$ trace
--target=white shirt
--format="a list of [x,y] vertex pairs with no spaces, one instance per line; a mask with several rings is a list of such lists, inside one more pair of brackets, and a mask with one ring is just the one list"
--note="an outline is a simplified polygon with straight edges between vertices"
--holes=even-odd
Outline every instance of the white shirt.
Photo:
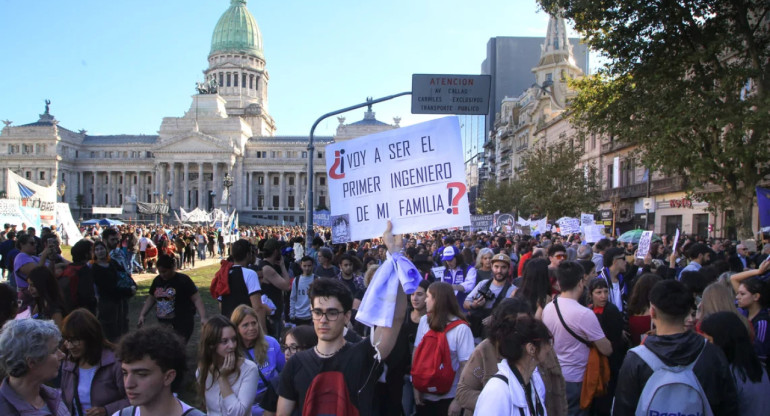
[[90,401],[91,399],[90,395],[93,379],[98,368],[97,365],[88,369],[78,368],[78,383],[77,392],[82,408],[84,411],[91,408],[92,406]]
[[[210,372],[205,382],[207,387],[205,394],[206,407],[208,416],[243,416],[250,413],[258,387],[259,377],[257,364],[250,360],[244,359],[240,367],[240,375],[236,380],[236,373],[230,374],[228,381],[232,387],[233,394],[223,398],[221,392],[218,379],[213,381]],[[199,376],[198,371],[196,371],[196,378]]]
[[[437,401],[448,398],[454,398],[456,394],[456,389],[460,374],[458,370],[461,362],[465,362],[469,360],[475,346],[472,333],[469,326],[462,324],[450,330],[446,335],[450,351],[452,366],[456,373],[452,386],[449,392],[443,395],[436,395],[428,393],[423,394],[425,399],[433,401]],[[425,335],[430,329],[427,320],[427,315],[421,317],[418,327],[414,346],[417,347]]]
[[[498,365],[498,370],[497,374],[505,376],[508,380],[507,384],[502,380],[496,377],[491,378],[483,388],[477,402],[474,414],[479,416],[500,415],[520,416],[522,413],[527,416],[531,415],[527,402],[524,389],[508,365],[507,360],[503,359]],[[545,404],[546,389],[537,368],[530,377],[530,384],[533,388],[533,394],[537,395],[542,406],[544,415],[547,415]],[[536,407],[536,401],[533,396],[532,402]]]

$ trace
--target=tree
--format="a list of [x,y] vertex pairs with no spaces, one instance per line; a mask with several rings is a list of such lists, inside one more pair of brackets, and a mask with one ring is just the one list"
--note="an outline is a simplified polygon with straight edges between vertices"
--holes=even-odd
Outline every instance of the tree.
[[599,189],[595,166],[589,165],[581,166],[582,146],[573,146],[565,142],[560,142],[549,146],[541,146],[537,145],[526,154],[523,159],[526,168],[521,174],[513,186],[522,196],[522,205],[528,209],[522,210],[524,215],[529,214],[555,219],[565,216],[577,217],[582,212],[594,212],[597,208]]
[[522,207],[522,196],[516,183],[506,181],[498,183],[489,182],[485,183],[480,196],[477,202],[478,211],[482,214],[491,214],[497,211],[502,213],[513,212],[517,210],[522,210],[526,207]]
[[559,13],[572,20],[591,48],[601,53],[607,62],[597,74],[572,82],[579,95],[571,102],[572,122],[583,133],[592,132],[615,136],[615,140],[638,144],[643,163],[666,174],[686,176],[689,194],[719,210],[733,209],[741,238],[752,237],[751,217],[755,199],[754,188],[770,174],[770,99],[768,95],[770,88],[770,4],[765,0],[720,0],[652,2],[641,0],[538,0],[548,13]]

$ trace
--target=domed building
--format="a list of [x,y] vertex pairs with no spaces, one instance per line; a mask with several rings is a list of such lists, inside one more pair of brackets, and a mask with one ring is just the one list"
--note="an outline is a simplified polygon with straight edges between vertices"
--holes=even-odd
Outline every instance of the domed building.
[[[269,113],[268,98],[269,77],[260,29],[245,0],[232,0],[214,27],[204,82],[200,83],[189,108],[182,117],[163,117],[158,135],[88,135],[86,130],[74,131],[63,127],[50,111],[48,100],[44,112],[36,122],[16,126],[8,122],[0,133],[0,192],[8,189],[7,169],[38,184],[46,186],[66,184],[62,199],[69,203],[75,218],[89,217],[93,207],[123,207],[124,217],[137,217],[137,203],[167,202],[172,210],[201,208],[207,210],[229,206],[238,210],[241,223],[303,223],[305,219],[305,199],[307,179],[307,136],[275,136],[276,125]],[[313,208],[329,206],[324,153],[325,145],[338,140],[345,140],[398,127],[398,120],[392,125],[378,121],[369,107],[363,120],[346,125],[342,118],[335,137],[315,137],[314,194]],[[234,180],[228,198],[223,198],[223,180],[227,173]]]

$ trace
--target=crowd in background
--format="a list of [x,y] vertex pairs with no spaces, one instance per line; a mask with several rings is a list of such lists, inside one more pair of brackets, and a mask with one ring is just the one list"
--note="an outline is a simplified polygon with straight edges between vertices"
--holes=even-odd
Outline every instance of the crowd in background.
[[[689,368],[701,391],[679,393],[685,398],[702,393],[712,414],[762,414],[770,405],[770,384],[767,373],[770,243],[762,241],[754,253],[746,243],[691,237],[675,242],[665,235],[651,244],[649,254],[638,258],[636,244],[605,239],[586,245],[579,234],[565,236],[549,232],[537,236],[443,230],[399,236],[387,245],[385,238],[333,245],[329,229],[317,227],[307,250],[303,227],[241,226],[233,243],[217,228],[205,226],[150,225],[84,228],[84,236],[65,259],[56,228],[22,229],[6,226],[0,236],[0,265],[7,283],[0,285],[0,368],[6,377],[0,389],[0,413],[48,409],[40,414],[102,416],[138,407],[145,414],[177,415],[194,408],[170,396],[182,381],[185,344],[200,324],[194,407],[215,415],[301,414],[319,393],[304,391],[327,366],[358,366],[354,375],[341,371],[353,407],[362,414],[405,415],[484,414],[573,415],[635,414],[646,403],[645,385],[658,383],[657,368]],[[384,343],[375,347],[383,360],[368,367],[376,331],[354,319],[368,292],[381,290],[373,282],[378,270],[403,257],[422,280],[411,292]],[[222,259],[209,291],[220,305],[220,314],[207,315],[199,289],[183,271],[208,258]],[[424,348],[441,335],[447,345],[450,373],[443,388],[426,387],[424,377],[435,353]],[[144,272],[156,273],[137,319],[140,329],[129,329],[129,301],[138,289],[132,275]],[[141,363],[161,375],[153,386],[142,380]],[[154,325],[144,324],[152,311]]]

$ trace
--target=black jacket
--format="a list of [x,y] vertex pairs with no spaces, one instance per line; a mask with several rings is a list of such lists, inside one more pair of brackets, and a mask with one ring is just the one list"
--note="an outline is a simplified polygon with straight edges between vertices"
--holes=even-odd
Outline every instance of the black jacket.
[[[727,361],[722,351],[716,346],[710,343],[705,343],[705,348],[693,370],[703,388],[715,416],[724,415],[738,415],[737,391]],[[613,415],[633,415],[646,382],[652,374],[651,368],[637,355],[633,351],[629,351],[620,370],[613,408]],[[691,363],[697,358],[704,346],[704,338],[692,331],[684,333],[665,336],[650,336],[645,339],[644,345],[658,356],[666,365],[686,365]]]

